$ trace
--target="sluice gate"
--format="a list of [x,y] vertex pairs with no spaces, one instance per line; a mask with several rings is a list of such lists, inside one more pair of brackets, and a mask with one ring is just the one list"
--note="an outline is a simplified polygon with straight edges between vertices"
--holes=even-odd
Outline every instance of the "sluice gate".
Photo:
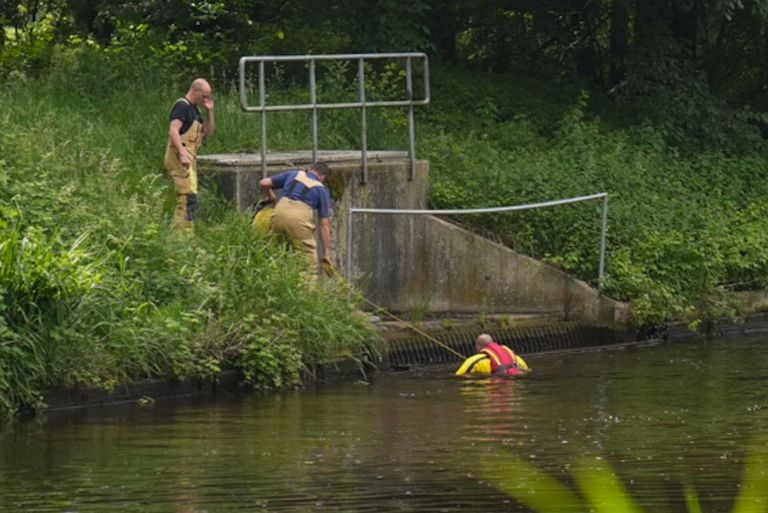
[[550,320],[528,325],[486,328],[471,326],[458,327],[447,330],[430,331],[429,335],[441,344],[415,332],[411,333],[400,332],[395,335],[389,334],[385,339],[381,366],[382,370],[404,370],[432,365],[460,364],[456,355],[446,348],[451,349],[466,356],[475,353],[474,342],[477,335],[484,332],[489,334],[497,341],[507,345],[523,356],[539,353],[581,350],[606,346],[615,346],[637,342],[637,333],[632,330],[618,330],[613,328],[589,325],[576,321],[563,321]]
[[[517,211],[595,200],[602,200],[601,216],[594,221],[600,232],[598,284],[603,282],[607,219],[607,194],[584,191],[587,196],[559,199],[534,204],[487,208],[482,199],[460,211],[429,211],[428,206],[430,162],[417,158],[414,108],[425,108],[430,102],[428,57],[422,53],[311,55],[242,57],[240,64],[240,98],[243,111],[260,115],[258,147],[245,153],[202,155],[198,160],[202,182],[224,194],[238,210],[246,210],[260,198],[259,179],[290,169],[305,168],[315,161],[324,160],[333,171],[327,182],[333,204],[330,256],[347,281],[361,291],[369,302],[391,312],[419,312],[445,317],[498,315],[519,319],[526,316],[537,321],[517,325],[499,324],[497,330],[484,329],[521,353],[576,348],[628,340],[631,313],[628,305],[604,296],[601,291],[561,270],[468,231],[446,219],[444,215],[473,214],[515,215]],[[458,356],[422,336],[407,334],[395,337],[384,329],[386,362],[392,367],[446,362]],[[312,150],[268,151],[267,118],[285,111],[309,112]],[[407,109],[407,149],[371,149],[367,136],[368,117],[372,108]],[[360,148],[320,149],[320,116],[327,112],[352,109],[360,112]],[[266,92],[273,82],[269,77],[290,62],[305,65],[309,103],[285,104]],[[356,92],[354,101],[336,101],[321,92],[317,78],[328,64],[339,63],[358,69],[354,83],[338,85]],[[369,87],[376,76],[370,72],[380,63],[401,68],[404,88],[387,98],[374,98]],[[461,322],[450,330],[428,329],[461,354],[470,354],[478,331]]]

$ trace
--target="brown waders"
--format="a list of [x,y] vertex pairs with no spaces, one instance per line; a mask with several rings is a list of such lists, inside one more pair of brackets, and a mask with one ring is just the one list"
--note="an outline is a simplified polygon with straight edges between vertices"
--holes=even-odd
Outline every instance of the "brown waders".
[[177,195],[177,203],[174,217],[174,221],[177,226],[183,228],[191,227],[196,219],[196,215],[198,203],[198,179],[196,166],[197,154],[203,143],[203,125],[198,121],[194,121],[188,130],[180,135],[181,142],[190,155],[191,160],[189,168],[184,167],[181,162],[177,151],[169,139],[164,160],[165,166],[173,180]]
[[[315,210],[303,201],[282,197],[278,202],[274,210],[271,228],[272,232],[276,233],[285,238],[290,246],[301,251],[305,254],[311,269],[316,272],[318,266],[315,215]],[[306,186],[308,190],[318,186],[322,187],[322,183],[309,177],[304,171],[298,171],[295,180]]]

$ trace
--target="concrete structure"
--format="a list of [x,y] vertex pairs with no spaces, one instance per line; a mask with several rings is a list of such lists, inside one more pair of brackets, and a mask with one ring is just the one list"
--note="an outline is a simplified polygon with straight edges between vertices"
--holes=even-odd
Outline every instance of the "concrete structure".
[[[320,151],[317,159],[330,163],[334,175],[328,183],[334,202],[332,258],[340,270],[347,269],[348,259],[352,259],[352,280],[371,301],[393,311],[420,311],[426,313],[538,314],[604,326],[624,326],[629,320],[628,306],[601,295],[596,290],[549,265],[528,257],[433,216],[359,214],[349,220],[349,208],[426,209],[429,165],[425,160],[418,161],[414,180],[408,180],[410,164],[406,152],[368,152],[368,183],[360,184],[360,151]],[[260,196],[258,182],[262,175],[259,154],[202,155],[199,159],[200,175],[204,181],[215,182],[219,190],[240,210],[249,208]],[[312,162],[309,151],[268,154],[267,174],[308,166]],[[354,222],[352,254],[347,254],[347,235],[349,222]]]

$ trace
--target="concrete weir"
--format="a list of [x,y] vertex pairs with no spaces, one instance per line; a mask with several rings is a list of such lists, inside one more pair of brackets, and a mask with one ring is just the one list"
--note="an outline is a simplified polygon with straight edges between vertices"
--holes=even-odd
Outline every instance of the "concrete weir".
[[[464,353],[471,351],[471,332],[451,342],[451,333],[459,333],[458,326],[492,329],[496,327],[500,339],[523,345],[525,332],[538,341],[542,339],[538,331],[547,329],[554,348],[567,348],[559,341],[576,340],[573,334],[583,328],[585,334],[599,328],[603,334],[593,341],[597,344],[628,341],[629,306],[601,295],[597,290],[557,269],[432,215],[388,215],[361,213],[350,219],[349,208],[427,209],[429,161],[417,160],[411,176],[411,162],[406,151],[367,151],[367,181],[362,183],[361,151],[319,151],[315,158],[329,163],[334,173],[328,183],[333,200],[332,237],[332,259],[340,270],[352,269],[350,278],[371,303],[413,319],[416,311],[420,317],[438,317],[443,320],[428,328],[430,332],[444,337]],[[199,159],[199,172],[202,182],[214,187],[240,210],[250,208],[260,197],[258,182],[263,175],[261,159],[258,153],[202,155]],[[312,161],[311,151],[268,153],[266,171],[268,175],[291,169],[308,167]],[[430,342],[408,330],[407,322],[382,325],[386,340],[416,347]],[[498,324],[487,324],[489,318],[508,319]],[[580,337],[576,347],[586,343]],[[543,350],[545,345],[537,344],[536,349]],[[415,363],[429,360],[416,358]]]

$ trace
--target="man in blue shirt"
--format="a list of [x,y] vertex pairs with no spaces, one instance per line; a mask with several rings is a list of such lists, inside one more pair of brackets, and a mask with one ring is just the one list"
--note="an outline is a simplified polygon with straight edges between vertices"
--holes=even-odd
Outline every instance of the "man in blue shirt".
[[330,168],[323,162],[317,162],[305,171],[297,170],[286,171],[260,181],[260,186],[269,200],[275,201],[276,197],[274,189],[283,189],[282,194],[273,212],[271,231],[284,237],[291,247],[297,248],[306,254],[312,269],[317,268],[318,262],[315,235],[315,211],[320,219],[320,236],[322,247],[323,260],[329,264],[331,230],[330,226],[331,204],[329,191],[323,184],[330,173]]

